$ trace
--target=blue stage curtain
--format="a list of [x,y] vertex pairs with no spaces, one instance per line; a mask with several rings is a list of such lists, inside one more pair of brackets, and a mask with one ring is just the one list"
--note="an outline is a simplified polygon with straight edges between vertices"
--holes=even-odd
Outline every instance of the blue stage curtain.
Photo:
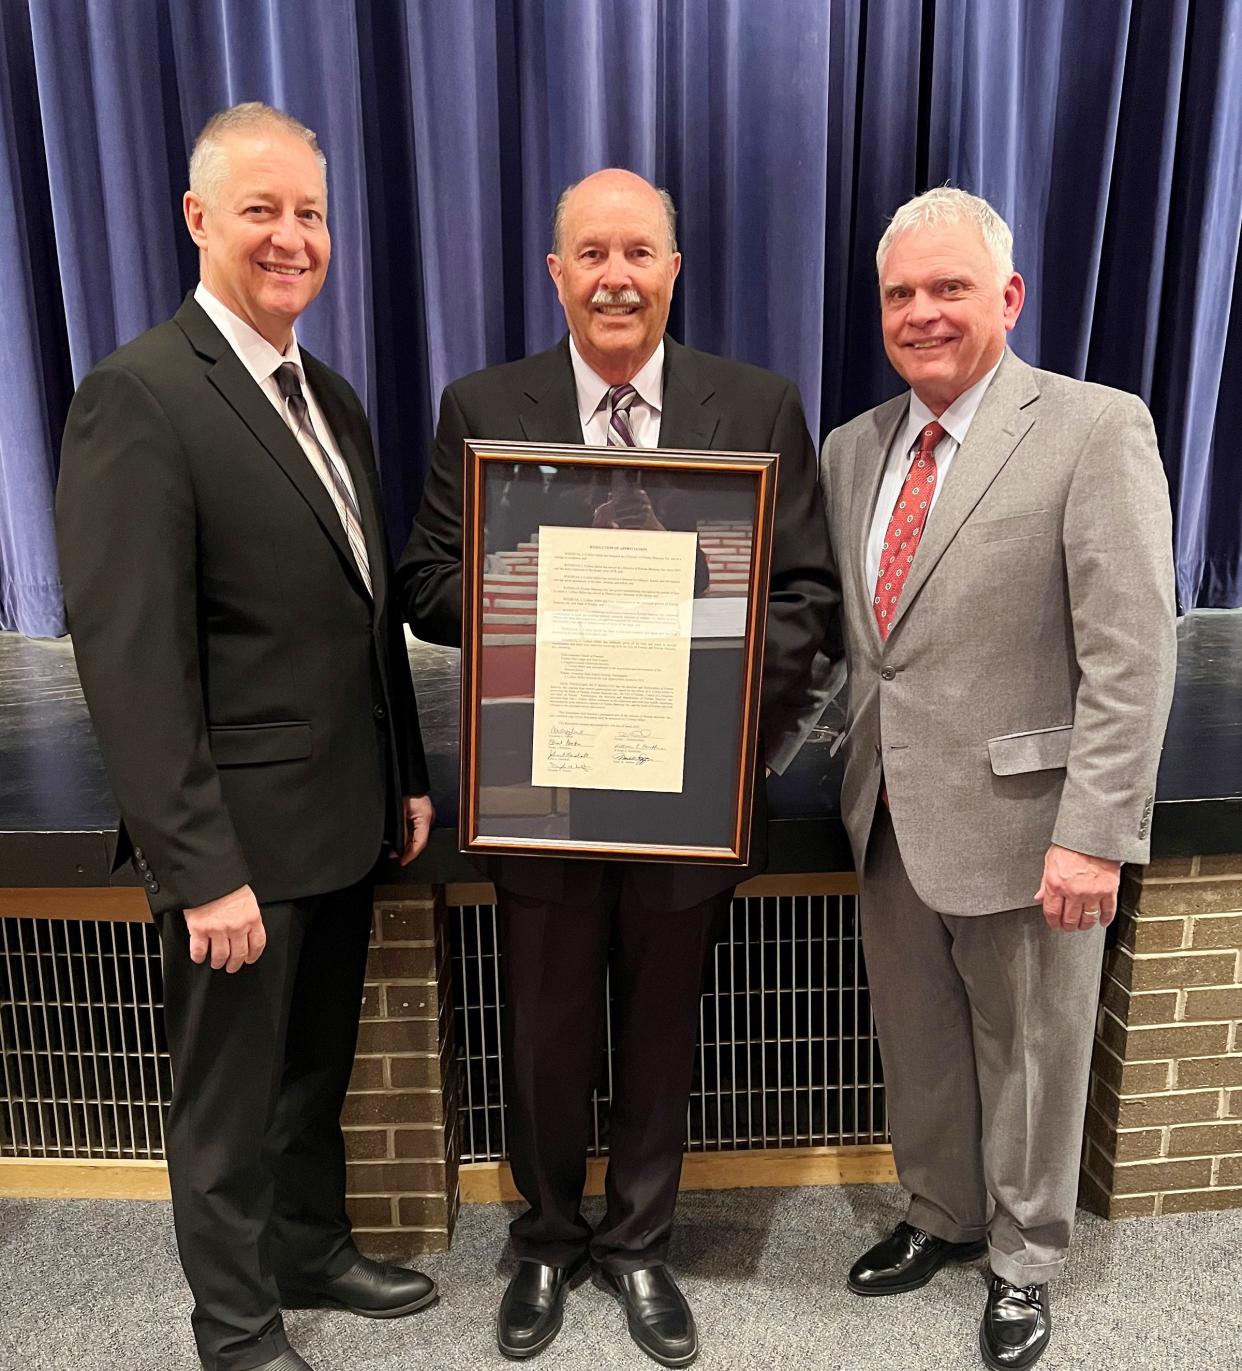
[[545,267],[552,202],[562,185],[606,163],[629,166],[673,191],[685,260],[671,327],[687,343],[779,369],[800,384],[812,428],[822,432],[899,389],[881,349],[872,254],[888,214],[914,192],[949,181],[988,196],[1011,221],[1029,294],[1014,346],[1030,362],[1141,392],[1153,408],[1174,493],[1179,593],[1183,607],[1242,605],[1242,465],[1235,456],[1242,411],[1242,156],[1242,1],[1028,0],[594,0],[195,0],[15,0],[0,10],[0,626],[42,636],[64,631],[50,521],[56,447],[72,383],[112,348],[169,315],[197,273],[179,210],[191,138],[213,110],[247,98],[279,104],[317,130],[328,155],[334,262],[324,294],[298,329],[306,344],[353,381],[375,425],[392,542],[401,544],[416,504],[440,391],[456,375],[550,345],[564,325]]

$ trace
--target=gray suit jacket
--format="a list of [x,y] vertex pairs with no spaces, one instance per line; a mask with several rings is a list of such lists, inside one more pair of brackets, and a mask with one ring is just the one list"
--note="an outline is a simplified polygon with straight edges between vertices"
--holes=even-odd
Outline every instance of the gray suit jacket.
[[880,640],[863,554],[885,459],[909,401],[902,394],[829,434],[822,451],[821,482],[842,582],[849,683],[842,814],[861,866],[883,775],[901,856],[919,898],[943,914],[974,915],[1031,905],[1049,843],[1121,861],[1146,861],[1159,753],[1172,696],[1175,662],[1175,613],[1168,490],[1149,413],[1136,396],[1031,368],[1008,351],[945,480],[885,641]]

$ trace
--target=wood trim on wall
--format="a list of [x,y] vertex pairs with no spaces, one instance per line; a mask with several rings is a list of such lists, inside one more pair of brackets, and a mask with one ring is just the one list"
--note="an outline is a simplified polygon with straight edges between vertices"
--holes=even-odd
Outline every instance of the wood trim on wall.
[[[871,1145],[691,1153],[684,1155],[680,1185],[682,1191],[723,1189],[895,1183],[897,1177],[890,1145]],[[467,1163],[460,1168],[461,1203],[509,1202],[520,1199],[507,1162]],[[602,1195],[607,1158],[589,1158],[586,1195]]]
[[143,887],[57,887],[0,888],[0,917],[109,922],[150,922],[152,918]]
[[166,1164],[161,1161],[139,1161],[64,1159],[24,1159],[0,1158],[0,1196],[51,1199],[90,1199],[169,1200],[170,1194]]

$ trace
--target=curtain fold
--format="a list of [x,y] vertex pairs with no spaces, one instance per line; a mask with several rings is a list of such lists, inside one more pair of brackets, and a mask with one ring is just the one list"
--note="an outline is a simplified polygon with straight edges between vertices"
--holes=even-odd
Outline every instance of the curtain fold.
[[1032,363],[1140,392],[1153,408],[1173,491],[1181,605],[1242,606],[1242,466],[1234,456],[1242,405],[1242,157],[1242,1],[1050,0],[789,0],[764,8],[744,0],[316,0],[125,0],[17,0],[0,8],[0,627],[49,636],[64,631],[51,520],[57,445],[72,383],[111,349],[169,315],[198,272],[180,210],[189,142],[212,111],[245,98],[278,104],[317,130],[328,157],[334,261],[323,295],[298,328],[305,344],[352,380],[373,418],[392,542],[402,542],[417,502],[440,391],[457,375],[550,345],[564,324],[546,269],[552,203],[561,186],[604,164],[626,165],[672,190],[685,262],[671,315],[673,332],[689,344],[772,367],[797,381],[817,434],[900,389],[882,353],[872,255],[888,215],[908,196],[946,180],[989,197],[1010,220],[1030,295],[1013,344]]

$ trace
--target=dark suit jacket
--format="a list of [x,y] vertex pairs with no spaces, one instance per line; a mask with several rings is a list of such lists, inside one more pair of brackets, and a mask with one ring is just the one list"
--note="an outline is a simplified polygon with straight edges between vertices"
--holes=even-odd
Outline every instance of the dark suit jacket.
[[308,380],[350,470],[362,514],[375,597],[367,596],[331,499],[290,430],[192,295],[175,316],[107,357],[82,381],[67,418],[57,499],[58,538],[69,621],[82,684],[123,821],[118,863],[133,851],[154,912],[199,905],[249,882],[260,901],[288,900],[339,889],[367,875],[382,847],[402,836],[400,795],[427,792],[427,778],[400,618],[389,612],[389,574],[377,476],[366,417],[348,382],[302,351]]
[[[801,704],[812,659],[835,626],[839,595],[816,485],[816,459],[795,386],[770,372],[689,349],[666,337],[664,391],[659,445],[666,448],[777,452],[780,457],[760,723],[770,753],[797,721],[789,711]],[[398,569],[399,595],[413,630],[424,640],[453,645],[460,644],[463,440],[467,438],[581,444],[582,434],[567,338],[548,352],[461,378],[444,390],[433,458],[412,535]],[[704,900],[762,868],[766,860],[766,813],[761,785],[754,814],[750,868],[637,863],[636,875],[644,900],[654,908],[676,909]],[[571,903],[589,901],[600,888],[600,863],[505,857],[489,864],[496,883],[517,893]]]

